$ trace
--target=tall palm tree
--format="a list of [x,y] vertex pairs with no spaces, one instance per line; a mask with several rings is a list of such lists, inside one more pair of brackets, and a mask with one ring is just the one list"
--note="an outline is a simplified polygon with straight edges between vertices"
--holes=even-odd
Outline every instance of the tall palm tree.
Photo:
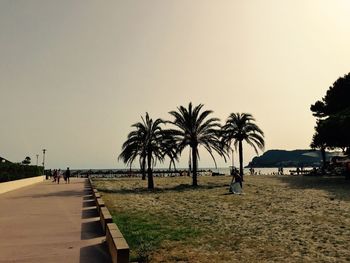
[[[132,131],[128,134],[127,139],[123,144],[122,147],[122,151],[119,156],[118,159],[131,166],[130,167],[130,168],[137,157],[139,157],[140,167],[142,175],[142,180],[146,180],[146,154],[144,144],[146,138],[146,134],[144,129],[137,129],[133,131]],[[135,123],[132,127],[136,127]]]
[[135,123],[135,124],[131,126],[136,128],[136,130],[131,132],[128,136],[128,138],[123,145],[122,152],[119,157],[126,163],[131,163],[135,160],[137,156],[140,156],[141,169],[145,170],[146,164],[147,166],[148,189],[154,189],[153,174],[153,166],[156,164],[157,160],[163,161],[165,156],[163,148],[165,138],[165,134],[160,125],[164,123],[164,121],[160,119],[156,119],[154,122],[149,116],[147,112],[145,118],[142,117],[142,122]]
[[171,130],[171,131],[176,141],[179,155],[187,145],[191,148],[192,156],[192,167],[193,171],[192,178],[193,179],[192,186],[198,186],[197,177],[197,161],[199,157],[198,148],[201,145],[207,150],[213,159],[216,166],[215,159],[213,155],[213,150],[223,156],[225,155],[219,139],[219,130],[220,126],[218,118],[207,118],[212,112],[211,110],[201,111],[203,104],[199,104],[193,108],[191,103],[189,103],[188,108],[182,106],[178,107],[178,111],[173,111],[169,112],[175,119],[171,123],[179,129]]
[[264,138],[264,134],[262,130],[255,124],[255,120],[251,114],[245,113],[231,113],[228,118],[225,124],[222,128],[222,140],[225,144],[231,146],[232,142],[237,150],[237,146],[238,144],[239,157],[240,171],[240,175],[243,180],[243,141],[247,142],[251,146],[252,146],[258,155],[258,149],[263,150],[265,145]]

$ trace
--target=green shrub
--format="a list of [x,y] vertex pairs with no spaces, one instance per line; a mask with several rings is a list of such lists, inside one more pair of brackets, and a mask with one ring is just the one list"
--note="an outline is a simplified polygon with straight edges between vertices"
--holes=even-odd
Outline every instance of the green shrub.
[[0,182],[6,182],[16,180],[33,177],[42,175],[44,174],[43,169],[44,168],[40,166],[30,165],[24,165],[17,163],[0,163]]

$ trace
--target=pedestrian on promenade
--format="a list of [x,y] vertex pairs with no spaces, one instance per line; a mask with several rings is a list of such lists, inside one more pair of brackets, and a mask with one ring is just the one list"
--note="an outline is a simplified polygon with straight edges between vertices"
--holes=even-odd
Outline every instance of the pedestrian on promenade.
[[49,179],[52,179],[53,174],[52,176],[52,170],[50,169],[49,168],[48,173]]
[[64,181],[67,183],[66,172],[64,172],[62,173]]
[[54,169],[53,174],[53,181],[51,182],[56,182],[57,180],[57,171],[58,170]]
[[67,182],[69,185],[70,181],[70,175],[71,175],[69,167],[67,167],[67,169],[65,173],[66,180],[66,184]]
[[61,175],[62,177],[61,171],[62,170],[58,169],[57,174],[57,184],[59,184],[60,180]]

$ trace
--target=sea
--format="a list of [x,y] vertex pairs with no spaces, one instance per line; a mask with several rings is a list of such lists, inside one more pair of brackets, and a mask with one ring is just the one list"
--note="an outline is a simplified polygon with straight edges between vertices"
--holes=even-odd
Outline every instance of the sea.
[[[278,167],[271,167],[267,168],[252,168],[254,169],[254,173],[258,175],[274,175],[278,173]],[[224,167],[220,168],[210,168],[213,172],[217,172],[221,174],[230,174],[230,168],[228,167]],[[295,171],[296,169],[296,167],[283,167],[283,170],[284,174],[290,174],[290,171]],[[244,168],[244,174],[250,174],[250,168]],[[305,170],[310,170],[313,168],[309,167],[306,167]]]
[[[125,175],[130,174],[130,169],[73,169],[70,171],[74,174],[76,173],[81,174],[85,174],[90,173],[97,177],[101,176],[106,177],[119,177],[121,173]],[[210,174],[206,171],[211,171],[215,173],[219,174],[230,175],[230,167],[226,167],[212,168],[214,167],[203,168],[199,167],[199,172],[201,170],[203,175]],[[278,167],[270,167],[268,168],[254,168],[254,173],[257,175],[278,175]],[[290,171],[296,171],[296,167],[284,167],[283,170],[284,174],[290,174]],[[160,172],[166,176],[168,170],[165,168],[155,168],[154,171],[155,173]],[[250,174],[250,168],[244,168],[244,174]],[[188,171],[188,168],[177,168],[178,171]],[[133,169],[132,173],[139,173],[139,170]],[[305,167],[304,170],[311,170],[311,167]]]

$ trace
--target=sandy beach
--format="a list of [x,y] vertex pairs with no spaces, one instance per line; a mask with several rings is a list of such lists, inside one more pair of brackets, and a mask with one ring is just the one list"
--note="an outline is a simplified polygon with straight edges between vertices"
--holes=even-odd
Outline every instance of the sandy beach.
[[[126,216],[132,225],[132,218],[148,220],[150,224],[156,224],[160,234],[169,229],[183,229],[184,235],[178,240],[171,237],[163,239],[147,251],[152,262],[318,262],[350,262],[350,254],[348,247],[350,240],[350,184],[342,178],[325,178],[281,176],[245,176],[244,195],[228,194],[228,185],[231,179],[229,176],[215,177],[199,177],[199,187],[195,189],[189,186],[192,179],[188,177],[166,178],[155,178],[156,191],[146,191],[146,182],[139,179],[95,180],[95,182],[108,206],[118,222],[118,217]],[[131,245],[133,256],[137,258],[138,248]],[[123,225],[120,230],[131,233],[133,229]],[[186,233],[184,226],[190,228]]]

